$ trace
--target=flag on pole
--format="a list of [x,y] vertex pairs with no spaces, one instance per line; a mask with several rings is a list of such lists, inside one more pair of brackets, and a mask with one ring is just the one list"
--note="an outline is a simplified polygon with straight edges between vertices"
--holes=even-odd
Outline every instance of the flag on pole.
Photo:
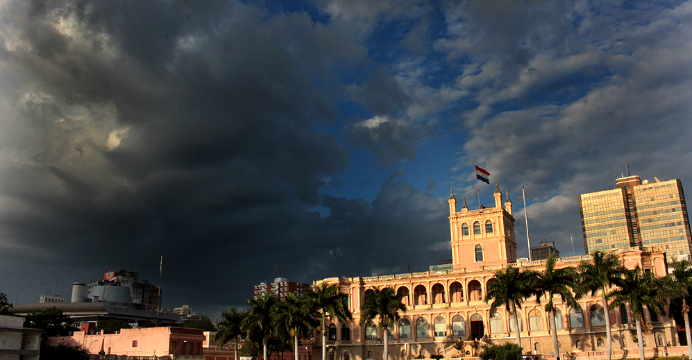
[[483,169],[477,166],[475,166],[476,171],[476,175],[477,179],[486,183],[487,184],[489,184],[489,179],[490,173]]

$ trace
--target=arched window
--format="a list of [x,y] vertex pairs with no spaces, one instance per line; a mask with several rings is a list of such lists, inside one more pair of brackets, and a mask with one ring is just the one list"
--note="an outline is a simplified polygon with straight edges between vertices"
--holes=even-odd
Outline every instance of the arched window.
[[[509,319],[510,333],[516,333],[514,318],[515,318],[516,314],[512,313],[514,314],[510,314]],[[523,331],[523,322],[521,316],[518,317],[518,322],[520,331]]]
[[539,310],[535,309],[529,313],[529,329],[532,331],[539,331],[543,330],[543,319]]
[[371,322],[370,322],[366,325],[365,332],[366,340],[376,340],[377,338],[377,331],[375,325]]
[[647,310],[649,313],[650,317],[650,321],[653,322],[659,322],[658,317],[656,313],[648,309]]
[[491,220],[487,220],[485,223],[485,230],[486,234],[493,234],[493,225]]
[[584,322],[583,313],[581,309],[571,308],[569,313],[570,319],[570,327],[574,329],[579,328],[584,328]]
[[367,358],[365,359],[369,360],[372,360],[373,358],[373,353],[370,349],[367,353]]
[[463,291],[463,287],[461,283],[454,281],[450,286],[450,296],[451,294],[450,302],[462,302],[464,298]]
[[417,338],[427,338],[429,337],[428,328],[428,324],[426,319],[422,317],[419,317],[416,322],[416,328]]
[[394,332],[395,332],[394,328],[394,324],[390,324],[387,328],[388,333],[387,336],[389,340],[393,340],[394,338]]
[[540,344],[537,342],[535,342],[533,347],[535,352],[533,353],[538,353],[541,349]]
[[445,303],[445,293],[444,288],[442,284],[436,283],[438,284],[433,285],[432,290],[432,294],[431,298],[433,304],[440,304]]
[[341,340],[344,341],[350,341],[351,339],[350,334],[350,330],[349,326],[345,323],[343,323],[341,329]]
[[[563,317],[560,310],[556,308],[554,308],[555,314],[555,321],[557,329],[560,330],[564,329],[564,322]],[[549,326],[552,330],[552,322],[549,321]]]
[[665,340],[665,336],[662,334],[658,334],[657,336],[658,346],[665,346],[666,344]]
[[469,234],[469,228],[467,223],[463,223],[462,226],[462,235],[464,236],[468,236]]
[[402,299],[402,303],[408,307],[409,305],[410,307],[409,298],[409,289],[405,286],[400,286],[397,291],[397,295],[401,295]]
[[591,326],[596,327],[605,326],[605,316],[603,308],[600,305],[596,304],[591,306],[589,310]]
[[481,245],[479,244],[475,246],[475,261],[478,262],[482,262],[483,260],[483,249]]
[[452,319],[452,324],[453,336],[465,336],[465,323],[463,317],[460,315],[455,315]]
[[503,332],[503,322],[502,318],[500,314],[496,312],[492,317],[490,320],[490,325],[491,333],[494,334],[499,334]]
[[414,297],[415,301],[414,304],[417,305],[426,305],[427,303],[427,291],[424,285],[419,285],[414,288]]
[[474,231],[474,235],[480,235],[481,233],[481,227],[479,222],[475,222],[473,225]]
[[399,339],[410,339],[411,337],[411,330],[410,321],[406,318],[404,318],[399,321]]
[[479,301],[483,299],[482,296],[482,290],[480,282],[476,280],[473,280],[469,282],[468,287],[468,293],[469,291],[468,297],[470,301]]
[[344,352],[343,356],[343,360],[350,360],[350,356],[348,352]]
[[622,304],[619,309],[620,310],[621,324],[627,324],[628,322],[628,314],[627,309],[625,304]]
[[446,335],[446,322],[444,318],[445,317],[439,316],[434,319],[434,336],[437,337],[445,337]]
[[582,348],[582,344],[581,340],[577,340],[575,343],[575,346],[576,348],[581,350]]
[[330,324],[329,326],[328,333],[328,337],[329,341],[336,341],[336,327],[334,324]]
[[600,347],[604,346],[604,340],[602,338],[598,338],[597,341],[597,346]]

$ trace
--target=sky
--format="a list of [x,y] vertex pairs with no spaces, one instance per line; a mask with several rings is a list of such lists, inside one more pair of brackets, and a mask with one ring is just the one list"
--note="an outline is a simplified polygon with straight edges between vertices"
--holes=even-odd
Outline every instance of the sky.
[[[306,283],[332,276],[369,276],[424,271],[441,260],[451,259],[447,200],[452,189],[460,204],[464,196],[470,208],[493,204],[494,181],[513,202],[519,256],[528,256],[522,185],[525,189],[532,247],[544,239],[555,242],[562,256],[584,254],[577,195],[613,188],[615,179],[629,170],[645,179],[681,179],[683,187],[692,188],[692,1],[473,1],[353,0],[249,1],[8,1],[0,1],[0,290],[14,303],[34,303],[44,293],[70,296],[71,283],[95,280],[110,270],[128,269],[163,286],[164,308],[186,305],[213,318],[231,306],[243,307],[256,284],[279,277]],[[490,172],[491,185],[475,182],[474,164]]]

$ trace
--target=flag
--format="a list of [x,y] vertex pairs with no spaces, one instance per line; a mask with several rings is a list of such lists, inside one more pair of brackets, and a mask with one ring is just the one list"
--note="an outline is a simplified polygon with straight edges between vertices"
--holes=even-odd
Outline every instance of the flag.
[[489,184],[489,179],[490,173],[483,169],[477,166],[475,166],[476,171],[476,175],[477,179]]

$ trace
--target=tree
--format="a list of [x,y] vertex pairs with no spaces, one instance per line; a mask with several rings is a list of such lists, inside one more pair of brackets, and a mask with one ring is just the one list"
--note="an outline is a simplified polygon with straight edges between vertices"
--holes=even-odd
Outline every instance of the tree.
[[256,299],[248,299],[247,302],[251,307],[241,324],[241,328],[247,333],[247,337],[255,339],[261,338],[263,350],[263,360],[267,360],[268,341],[274,327],[274,315],[273,310],[279,300],[274,294],[262,295]]
[[323,282],[319,285],[315,286],[312,292],[305,294],[313,303],[314,308],[320,312],[322,319],[321,323],[322,341],[322,360],[326,360],[326,317],[331,316],[345,322],[352,319],[351,313],[344,303],[349,297],[341,292],[337,284],[330,285]]
[[521,271],[516,267],[510,266],[504,269],[497,270],[494,275],[495,281],[488,282],[488,290],[484,300],[487,304],[490,300],[494,300],[491,305],[490,314],[494,314],[498,308],[504,305],[508,313],[514,314],[514,322],[516,333],[517,344],[521,349],[521,341],[519,321],[519,315],[516,309],[521,309],[521,305],[526,298],[531,295],[533,291],[532,287],[536,281],[536,274],[529,270]]
[[131,327],[129,323],[125,320],[113,319],[105,319],[103,320],[98,320],[96,327],[96,331],[99,332],[103,330],[106,332],[113,332],[118,331],[122,329],[130,329]]
[[235,360],[238,360],[238,348],[239,338],[243,333],[241,326],[244,318],[246,317],[247,313],[238,311],[234,306],[226,312],[222,312],[222,319],[218,324],[218,330],[213,339],[218,342],[217,347],[220,348],[234,340],[235,348]]
[[295,360],[299,359],[299,339],[306,336],[310,330],[314,329],[319,325],[319,321],[314,319],[315,310],[312,302],[308,296],[297,297],[294,293],[289,293],[287,297],[279,303],[276,317],[279,324],[281,324],[281,328],[285,329],[288,334],[293,337],[293,343]]
[[536,280],[534,291],[537,303],[540,304],[540,300],[542,296],[547,296],[547,303],[544,310],[549,314],[549,319],[551,326],[551,332],[554,348],[555,358],[559,358],[559,347],[557,335],[557,328],[555,318],[555,310],[553,300],[555,295],[559,295],[564,303],[570,307],[579,309],[580,305],[576,301],[572,291],[577,287],[576,279],[578,274],[576,270],[570,267],[566,268],[554,269],[558,258],[557,254],[551,254],[548,258],[545,265],[545,270],[536,274]]
[[522,349],[519,345],[510,343],[506,343],[502,345],[484,345],[482,349],[482,353],[480,355],[481,360],[515,360],[521,357]]
[[[682,314],[685,326],[687,344],[688,348],[688,354],[692,354],[692,338],[690,330],[689,309],[688,302],[692,301],[692,265],[687,261],[674,261],[672,276],[667,276],[664,280],[664,285],[663,287],[666,297],[671,300],[671,306],[670,310],[672,313],[675,308],[679,308],[679,312]],[[681,306],[675,306],[678,302],[682,302]]]
[[396,323],[400,318],[399,311],[406,312],[406,307],[401,301],[404,295],[396,295],[393,288],[387,287],[381,290],[376,288],[366,296],[365,300],[361,307],[361,312],[360,325],[364,326],[376,318],[378,318],[378,325],[383,331],[384,353],[383,359],[388,360],[388,329]]
[[68,317],[63,316],[62,311],[55,307],[51,307],[40,311],[28,314],[25,319],[25,327],[35,328],[43,330],[42,334],[43,338],[54,336],[69,336],[71,332],[78,330],[72,323]]
[[11,315],[13,314],[9,311],[13,306],[8,300],[6,295],[5,294],[0,292],[0,315]]
[[198,315],[200,316],[195,316],[188,318],[182,322],[181,327],[188,328],[201,329],[205,331],[216,331],[217,329],[213,323],[208,316],[202,315]]
[[55,346],[49,346],[42,342],[40,352],[40,360],[89,360],[89,354],[87,350],[82,347],[78,345],[72,345],[61,343]]
[[605,319],[607,343],[607,360],[611,360],[612,352],[612,338],[608,301],[608,288],[613,285],[617,285],[620,280],[624,270],[618,258],[612,254],[608,254],[599,251],[592,253],[592,261],[582,261],[578,267],[579,274],[579,280],[578,293],[582,294],[590,292],[593,297],[600,290],[605,312]]

